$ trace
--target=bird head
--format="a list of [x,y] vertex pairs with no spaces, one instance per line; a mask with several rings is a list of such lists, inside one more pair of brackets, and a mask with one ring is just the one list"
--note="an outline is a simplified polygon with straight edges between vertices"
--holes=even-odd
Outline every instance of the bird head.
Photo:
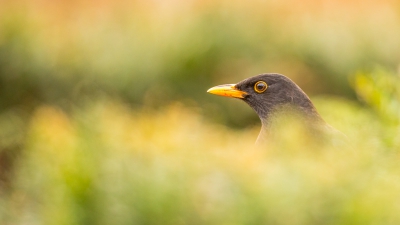
[[246,102],[258,115],[264,128],[268,126],[274,113],[279,113],[285,111],[279,109],[287,109],[288,107],[296,110],[308,118],[319,121],[322,120],[320,117],[311,101],[306,94],[302,91],[300,87],[287,77],[283,75],[274,73],[267,73],[248,78],[236,84],[230,84],[220,85],[210,88],[207,92],[221,96],[237,98]]

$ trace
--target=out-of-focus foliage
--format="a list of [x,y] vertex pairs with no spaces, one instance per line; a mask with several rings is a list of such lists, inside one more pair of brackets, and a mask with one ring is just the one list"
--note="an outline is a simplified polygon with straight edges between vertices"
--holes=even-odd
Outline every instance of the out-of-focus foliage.
[[[277,224],[399,224],[400,176],[399,156],[400,144],[400,76],[398,71],[400,55],[400,5],[397,1],[251,1],[109,1],[18,1],[0,1],[0,224]],[[253,145],[259,130],[258,119],[251,109],[239,101],[208,95],[205,91],[213,85],[236,82],[262,72],[279,72],[290,77],[309,94],[323,118],[348,137],[348,144],[339,147],[317,143],[302,130],[301,122],[291,120],[278,126],[273,140],[264,148]]]
[[310,94],[335,94],[351,98],[355,96],[346,78],[349,74],[377,63],[392,69],[397,68],[400,55],[400,31],[399,4],[395,1],[358,2],[326,1],[311,0],[294,3],[290,1],[254,1],[250,3],[241,1],[221,1],[202,0],[186,2],[176,1],[161,2],[157,1],[87,1],[83,3],[75,1],[19,0],[0,2],[0,108],[22,105],[30,110],[41,103],[54,104],[66,108],[82,99],[103,94],[116,95],[134,104],[145,104],[154,106],[167,105],[170,101],[195,99],[196,104],[209,105],[209,115],[218,121],[243,126],[254,120],[250,110],[243,110],[232,113],[234,106],[219,98],[212,98],[203,93],[209,86],[222,83],[233,83],[262,72],[279,72],[290,77]]
[[360,72],[355,75],[354,83],[355,89],[360,98],[364,101],[379,114],[384,118],[388,120],[388,124],[398,125],[400,121],[399,111],[400,113],[400,90],[398,87],[400,80],[400,74],[396,76],[396,75],[388,71],[381,69],[376,69],[370,73],[366,73]]
[[400,221],[398,200],[400,196],[398,143],[389,147],[381,137],[386,134],[385,123],[381,117],[347,101],[324,98],[315,100],[323,116],[335,126],[347,132],[350,144],[340,149],[329,146],[317,146],[308,141],[295,121],[281,126],[275,140],[265,149],[253,145],[259,127],[240,131],[235,131],[207,123],[194,109],[186,109],[179,103],[157,111],[150,109],[133,110],[124,104],[108,100],[89,103],[69,115],[57,107],[45,106],[36,109],[29,124],[24,152],[17,164],[9,194],[2,198],[2,224],[222,224],[368,224],[373,223],[396,224]]
[[384,140],[386,141],[388,145],[400,146],[400,91],[399,87],[400,81],[400,74],[395,74],[381,68],[377,68],[370,73],[360,72],[357,73],[354,78],[354,86],[356,91],[360,98],[368,104],[381,118],[384,125],[385,132],[377,132],[378,135],[383,135]]

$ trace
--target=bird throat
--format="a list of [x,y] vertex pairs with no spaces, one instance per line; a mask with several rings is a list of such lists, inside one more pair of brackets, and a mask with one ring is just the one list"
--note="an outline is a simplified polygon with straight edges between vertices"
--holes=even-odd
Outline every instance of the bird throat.
[[294,129],[294,127],[298,128],[299,130],[303,130],[312,133],[316,132],[320,126],[326,124],[317,112],[314,106],[305,108],[289,103],[280,105],[276,105],[268,110],[265,110],[261,112],[257,112],[261,121],[262,126],[256,142],[258,144],[267,142],[268,138],[277,134],[282,134],[289,129]]

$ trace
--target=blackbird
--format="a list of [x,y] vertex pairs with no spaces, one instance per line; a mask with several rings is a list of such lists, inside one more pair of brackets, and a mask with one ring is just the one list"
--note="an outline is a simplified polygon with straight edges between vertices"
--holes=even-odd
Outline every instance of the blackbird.
[[258,115],[261,121],[262,127],[259,135],[257,139],[257,143],[264,142],[269,134],[274,117],[291,112],[296,112],[306,124],[312,127],[313,133],[319,133],[323,130],[329,130],[334,129],[324,121],[319,114],[311,101],[304,91],[290,79],[283,75],[275,73],[267,73],[251,77],[236,84],[228,84],[220,85],[210,88],[207,92],[212,94],[240,99],[246,102]]

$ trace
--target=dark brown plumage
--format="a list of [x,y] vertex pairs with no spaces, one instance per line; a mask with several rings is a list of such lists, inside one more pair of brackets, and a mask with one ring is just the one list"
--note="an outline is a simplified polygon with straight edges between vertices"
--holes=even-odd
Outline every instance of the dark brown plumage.
[[258,142],[262,141],[268,134],[271,128],[271,124],[276,116],[290,112],[294,112],[317,133],[321,130],[332,129],[321,117],[309,98],[300,87],[287,77],[283,75],[274,73],[268,73],[255,76],[244,80],[236,84],[229,84],[216,86],[208,90],[208,93],[229,97],[239,98],[248,104],[258,115],[262,124],[262,128],[257,141]]

